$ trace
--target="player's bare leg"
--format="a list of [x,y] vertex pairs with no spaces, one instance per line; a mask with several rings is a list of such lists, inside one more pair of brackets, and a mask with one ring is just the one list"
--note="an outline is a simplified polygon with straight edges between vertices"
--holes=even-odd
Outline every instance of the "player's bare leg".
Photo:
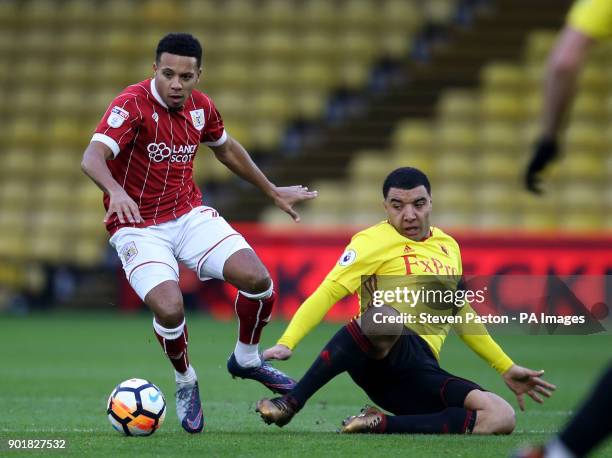
[[253,250],[245,248],[237,251],[230,256],[226,261],[223,268],[224,279],[242,291],[251,294],[258,294],[266,292],[270,287],[272,282],[269,274],[266,268]]
[[477,417],[472,433],[476,434],[512,434],[516,423],[514,410],[509,403],[499,396],[493,393],[479,390],[472,390],[466,397],[464,403],[464,408],[476,411]]
[[226,280],[238,289],[235,305],[235,309],[239,322],[239,334],[235,349],[228,361],[228,370],[234,377],[249,378],[260,382],[273,391],[279,393],[286,393],[294,387],[295,381],[262,360],[259,353],[259,342],[263,327],[269,322],[275,298],[272,281],[268,271],[252,249],[243,249],[235,252],[226,260],[223,270],[223,275]]
[[176,398],[177,413],[182,426],[187,432],[194,433],[201,432],[204,426],[204,421],[199,392],[199,388],[195,371],[189,363],[187,348],[188,342],[188,335],[185,320],[182,295],[177,282],[172,280],[167,280],[154,287],[145,297],[145,302],[153,312],[155,316],[153,324],[156,336],[166,354],[175,368],[175,377],[177,385]]
[[156,322],[165,327],[170,328],[178,327],[184,320],[183,297],[177,282],[170,279],[159,284],[149,291],[145,297],[145,302],[153,312],[156,318]]

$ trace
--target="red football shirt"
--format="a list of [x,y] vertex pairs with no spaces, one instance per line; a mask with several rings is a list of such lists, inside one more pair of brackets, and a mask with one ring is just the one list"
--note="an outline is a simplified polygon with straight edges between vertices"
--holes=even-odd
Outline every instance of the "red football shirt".
[[[102,142],[112,150],[114,157],[107,164],[113,177],[136,203],[145,222],[140,224],[121,224],[114,213],[107,223],[107,229],[112,234],[122,227],[144,227],[175,219],[202,204],[202,195],[193,180],[193,161],[200,142],[210,146],[219,146],[227,140],[221,116],[208,96],[195,89],[181,111],[170,111],[156,90],[154,80],[150,79],[128,87],[113,100],[93,135],[92,140]],[[104,193],[104,207],[108,209],[110,197]]]

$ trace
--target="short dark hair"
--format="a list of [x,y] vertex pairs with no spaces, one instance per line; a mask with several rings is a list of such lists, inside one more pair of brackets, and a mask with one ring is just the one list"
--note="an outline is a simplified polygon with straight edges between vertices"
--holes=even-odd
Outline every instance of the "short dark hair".
[[159,42],[156,51],[156,62],[159,62],[162,53],[166,52],[172,54],[196,58],[198,68],[201,68],[202,58],[202,48],[200,42],[195,37],[188,33],[167,33]]
[[391,172],[386,178],[383,185],[383,195],[386,200],[389,190],[391,187],[408,190],[423,185],[429,194],[431,194],[431,186],[428,177],[421,170],[411,167],[401,167]]

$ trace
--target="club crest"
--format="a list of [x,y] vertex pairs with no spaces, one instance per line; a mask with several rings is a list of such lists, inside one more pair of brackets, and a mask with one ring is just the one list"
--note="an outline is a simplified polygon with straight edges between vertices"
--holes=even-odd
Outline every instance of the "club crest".
[[123,260],[124,264],[125,265],[129,264],[136,256],[138,253],[138,251],[136,247],[135,242],[129,242],[129,243],[123,246],[120,251],[120,255]]
[[204,126],[204,110],[202,109],[197,109],[199,110],[194,110],[190,111],[192,122],[195,128],[199,130],[202,130]]

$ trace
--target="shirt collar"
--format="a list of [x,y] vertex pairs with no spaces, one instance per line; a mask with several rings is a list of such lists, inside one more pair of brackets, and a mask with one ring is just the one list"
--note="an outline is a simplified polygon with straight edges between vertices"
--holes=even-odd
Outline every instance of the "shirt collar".
[[167,109],[168,107],[159,94],[156,88],[155,82],[155,78],[150,79],[150,86],[151,92],[156,101],[162,105],[163,107]]

